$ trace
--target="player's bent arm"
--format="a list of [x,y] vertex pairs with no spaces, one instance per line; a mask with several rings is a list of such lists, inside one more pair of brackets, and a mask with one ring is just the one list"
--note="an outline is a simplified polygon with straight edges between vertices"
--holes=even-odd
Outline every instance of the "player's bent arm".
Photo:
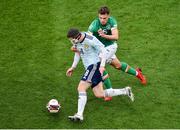
[[112,35],[104,35],[106,34],[102,35],[100,36],[109,40],[118,40],[119,37],[118,30],[117,28],[113,28],[112,30],[111,28]]
[[100,56],[101,60],[101,62],[100,66],[103,67],[105,67],[106,59],[107,55],[106,57],[106,50],[103,44],[102,43],[99,45],[100,51],[101,58]]
[[80,54],[77,52],[75,52],[73,64],[72,64],[71,68],[75,69],[80,60]]
[[101,42],[100,51],[99,57],[101,54],[101,58],[100,56],[101,60],[100,66],[99,70],[101,74],[102,76],[103,74],[103,73],[105,70],[105,66],[107,58],[106,58],[107,56],[106,57],[106,53],[107,55],[106,50],[103,44]]
[[98,50],[101,60],[101,64],[100,65],[101,67],[105,67],[106,59],[107,56],[105,55],[107,54],[106,51],[105,47],[95,36],[93,39],[92,46],[97,50]]

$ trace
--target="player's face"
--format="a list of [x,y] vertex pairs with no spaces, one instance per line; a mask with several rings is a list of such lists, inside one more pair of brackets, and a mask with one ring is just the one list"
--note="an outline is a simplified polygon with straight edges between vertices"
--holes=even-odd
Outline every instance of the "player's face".
[[72,44],[77,44],[78,43],[78,39],[73,38],[69,38],[69,40],[70,40]]
[[74,37],[70,37],[69,40],[70,40],[72,44],[78,44],[80,41],[80,39],[82,35],[80,32],[74,39]]
[[108,14],[99,14],[99,19],[101,24],[104,25],[107,23],[109,16]]

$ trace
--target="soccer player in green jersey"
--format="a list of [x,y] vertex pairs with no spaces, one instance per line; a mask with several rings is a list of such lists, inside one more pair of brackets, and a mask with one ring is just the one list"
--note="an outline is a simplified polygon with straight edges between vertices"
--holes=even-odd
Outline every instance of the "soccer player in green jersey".
[[[107,58],[107,62],[113,66],[115,68],[122,71],[135,76],[139,79],[143,85],[146,85],[146,81],[145,77],[142,73],[141,69],[137,68],[136,70],[128,65],[128,64],[124,62],[120,62],[118,58],[117,58],[115,54],[117,50],[117,43],[116,43],[119,37],[117,25],[117,21],[112,17],[110,16],[110,12],[107,6],[102,6],[98,11],[98,18],[95,19],[90,25],[88,29],[88,32],[92,34],[104,44],[106,48],[109,53]],[[107,83],[104,87],[109,88],[109,86]],[[109,80],[108,82],[111,83],[109,78],[108,78],[104,81]]]

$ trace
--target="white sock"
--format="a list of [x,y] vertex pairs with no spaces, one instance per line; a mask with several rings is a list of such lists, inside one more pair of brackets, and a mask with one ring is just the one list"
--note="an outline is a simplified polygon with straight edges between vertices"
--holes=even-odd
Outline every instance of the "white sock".
[[79,92],[78,105],[78,110],[77,114],[82,116],[84,111],[85,106],[87,101],[87,97],[86,92]]
[[127,95],[127,91],[126,88],[121,88],[123,89],[108,89],[104,90],[105,92],[105,97],[109,97],[121,95]]

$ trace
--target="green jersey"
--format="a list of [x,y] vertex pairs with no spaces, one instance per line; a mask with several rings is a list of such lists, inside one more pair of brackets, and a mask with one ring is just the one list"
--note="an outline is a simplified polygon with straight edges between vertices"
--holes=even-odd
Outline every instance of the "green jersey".
[[112,45],[115,41],[116,43],[116,40],[109,40],[104,38],[100,36],[99,37],[98,30],[100,29],[104,30],[103,31],[106,35],[110,35],[112,34],[111,29],[116,28],[117,28],[117,22],[113,17],[109,17],[108,21],[107,21],[106,25],[102,25],[100,22],[99,18],[96,18],[90,25],[88,29],[88,32],[90,32],[99,40],[106,46]]

